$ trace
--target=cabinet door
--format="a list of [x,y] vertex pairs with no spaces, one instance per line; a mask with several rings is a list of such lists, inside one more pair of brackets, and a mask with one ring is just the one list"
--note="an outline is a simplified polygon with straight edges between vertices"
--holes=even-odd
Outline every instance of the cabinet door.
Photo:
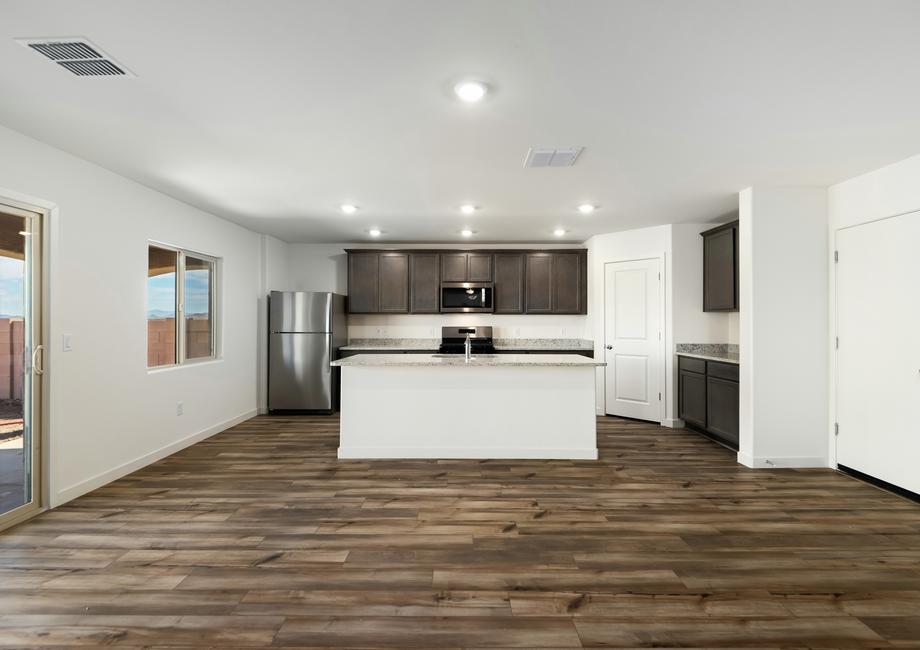
[[409,313],[409,255],[405,253],[381,253],[379,259],[379,300],[378,311],[382,313]]
[[468,258],[467,253],[443,253],[440,255],[441,265],[441,282],[465,282],[468,278]]
[[736,249],[737,227],[732,227],[704,236],[704,311],[733,311],[738,309],[737,294],[737,262]]
[[437,313],[439,309],[439,256],[435,253],[411,253],[410,258],[410,313]]
[[584,291],[583,287],[581,253],[554,253],[552,268],[552,312],[559,314],[575,314],[582,313],[583,303],[582,295]]
[[529,253],[526,258],[525,293],[525,313],[552,313],[552,279],[553,255],[549,253]]
[[468,261],[468,272],[467,277],[469,282],[491,282],[493,278],[492,268],[493,260],[493,255],[490,253],[469,253],[467,257]]
[[737,447],[739,440],[739,383],[711,376],[707,376],[707,430],[731,444]]
[[514,313],[519,314],[524,312],[524,279],[525,259],[523,253],[496,253],[494,257],[494,307],[495,313]]
[[376,313],[378,308],[379,253],[349,253],[348,258],[348,313]]
[[678,400],[679,417],[688,423],[701,427],[706,427],[706,413],[707,401],[706,392],[707,384],[705,375],[681,371],[679,375]]

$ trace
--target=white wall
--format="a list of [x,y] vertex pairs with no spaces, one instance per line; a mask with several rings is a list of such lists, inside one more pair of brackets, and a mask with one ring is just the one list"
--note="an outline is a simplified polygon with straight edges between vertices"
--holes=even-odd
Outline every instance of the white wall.
[[752,467],[794,467],[827,466],[828,393],[826,380],[828,363],[827,189],[823,188],[796,187],[784,188],[754,188],[743,190],[739,198],[740,217],[739,237],[740,259],[740,439],[739,462]]
[[730,322],[732,313],[703,312],[703,240],[700,233],[712,228],[718,224],[673,224],[671,228],[672,241],[673,339],[675,343],[730,343]]
[[[907,159],[831,186],[828,191],[828,239],[827,272],[832,281],[835,276],[833,257],[837,230],[843,228],[920,210],[920,154]],[[836,313],[836,297],[833,290],[830,294],[828,317],[828,352],[830,360],[827,381],[829,388],[829,399],[827,437],[829,450],[829,465],[836,467],[836,446],[833,432],[836,410],[835,398],[836,358],[833,347],[836,328],[834,317]]]
[[[0,126],[0,196],[55,206],[48,236],[50,243],[50,337],[47,348],[49,466],[45,475],[50,505],[57,505],[254,414],[256,407],[257,357],[257,302],[259,294],[260,254],[259,237],[254,233]],[[221,257],[221,360],[154,372],[146,369],[146,284],[148,239],[166,242]],[[73,352],[61,351],[63,333],[73,336]],[[176,415],[176,404],[184,403],[184,416]]]
[[259,413],[267,413],[268,353],[268,294],[273,290],[287,290],[289,281],[289,244],[268,235],[260,235],[260,285],[258,295],[258,373],[257,400]]

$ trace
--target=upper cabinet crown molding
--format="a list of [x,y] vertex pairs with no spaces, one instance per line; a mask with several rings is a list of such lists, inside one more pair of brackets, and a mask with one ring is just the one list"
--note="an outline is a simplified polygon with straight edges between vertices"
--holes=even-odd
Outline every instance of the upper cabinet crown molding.
[[494,314],[587,314],[587,249],[469,249],[346,249],[348,256],[349,313],[439,313],[440,282],[491,282],[494,286]]
[[738,311],[739,306],[738,283],[738,221],[733,221],[700,233],[703,238],[704,254],[703,268],[704,272],[703,312],[725,312]]

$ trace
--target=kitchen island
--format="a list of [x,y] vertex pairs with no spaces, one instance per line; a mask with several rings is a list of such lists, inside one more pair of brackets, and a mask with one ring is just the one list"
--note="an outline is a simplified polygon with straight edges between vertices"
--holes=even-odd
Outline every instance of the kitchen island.
[[576,354],[479,355],[467,362],[463,355],[414,354],[410,355],[360,354],[332,362],[341,369],[341,414],[339,458],[362,459],[382,458],[485,459],[596,459],[595,368],[606,364]]

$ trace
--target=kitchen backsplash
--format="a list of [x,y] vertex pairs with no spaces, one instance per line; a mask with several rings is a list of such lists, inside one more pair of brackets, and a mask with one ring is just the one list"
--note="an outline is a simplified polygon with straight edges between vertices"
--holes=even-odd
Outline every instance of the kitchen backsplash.
[[494,339],[581,339],[592,338],[588,332],[588,318],[583,315],[518,315],[462,314],[362,315],[352,314],[348,320],[348,339],[441,339],[441,326],[492,326]]

